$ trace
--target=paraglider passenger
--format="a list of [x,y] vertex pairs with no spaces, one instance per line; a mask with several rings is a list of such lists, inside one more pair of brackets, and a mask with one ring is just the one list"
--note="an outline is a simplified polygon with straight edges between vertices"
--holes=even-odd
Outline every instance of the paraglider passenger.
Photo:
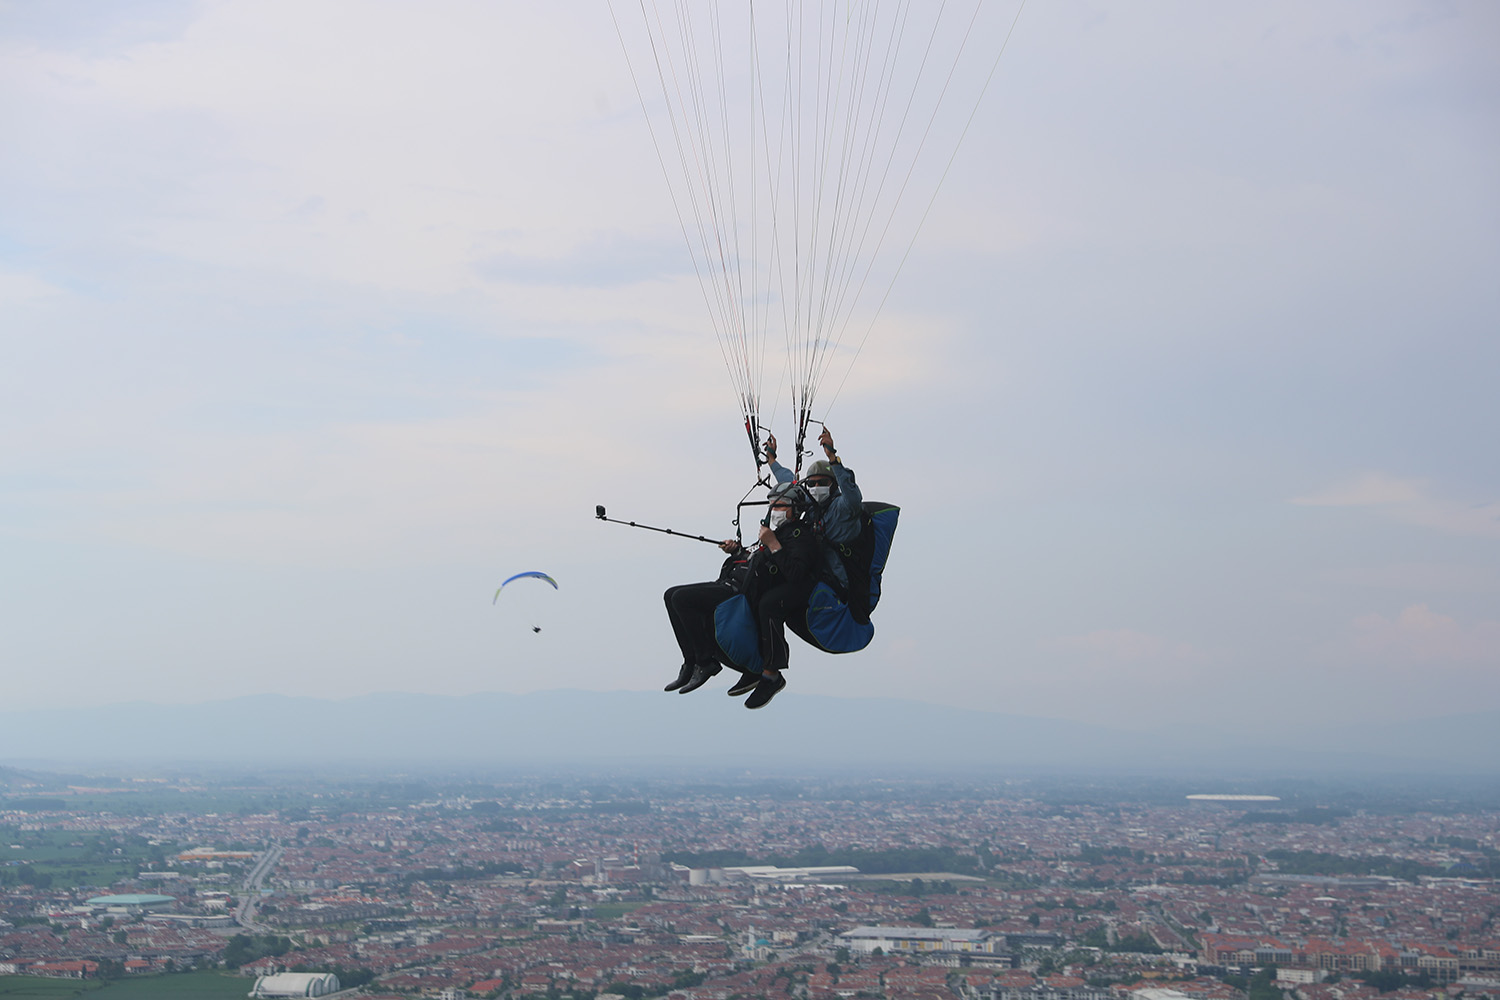
[[803,609],[816,579],[820,551],[811,522],[805,518],[813,507],[810,496],[799,485],[783,483],[771,490],[769,514],[759,533],[759,545],[749,562],[742,590],[755,616],[763,665],[761,675],[748,674],[728,692],[732,695],[749,693],[745,706],[753,710],[764,706],[787,685],[781,671],[787,664],[789,652],[784,626],[789,616]]
[[676,678],[663,688],[685,694],[699,688],[722,669],[714,633],[714,610],[717,605],[735,594],[745,575],[748,556],[739,542],[731,539],[721,542],[719,547],[727,556],[715,581],[674,586],[665,591],[664,598],[669,619],[683,656],[683,663]]

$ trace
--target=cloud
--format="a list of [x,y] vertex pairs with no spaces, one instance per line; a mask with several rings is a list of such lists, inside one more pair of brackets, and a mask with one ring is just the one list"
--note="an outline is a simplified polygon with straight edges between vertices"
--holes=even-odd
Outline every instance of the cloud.
[[1500,576],[1489,567],[1438,563],[1403,563],[1379,566],[1352,567],[1327,570],[1317,576],[1322,581],[1338,585],[1378,589],[1414,590],[1421,591],[1481,592],[1490,590],[1500,584]]
[[1129,629],[1098,630],[1082,634],[1057,638],[1050,643],[1054,648],[1084,652],[1095,658],[1115,662],[1191,663],[1203,660],[1203,654],[1189,644]]
[[[0,88],[14,97],[6,121],[22,153],[0,166],[6,188],[33,193],[11,213],[11,226],[51,245],[73,243],[226,266],[441,294],[478,285],[477,262],[558,257],[577,245],[592,246],[600,231],[661,229],[675,237],[665,190],[634,106],[623,99],[630,85],[611,29],[596,18],[553,13],[549,5],[457,6],[438,16],[414,17],[401,5],[329,5],[316,11],[274,1],[252,9],[230,4],[207,4],[176,34],[103,52],[21,42],[0,33]],[[600,94],[633,112],[600,115]]]
[[17,272],[0,272],[0,305],[16,305],[50,298],[62,295],[62,290],[34,275]]
[[1370,612],[1350,620],[1338,637],[1315,650],[1307,680],[1327,686],[1328,697],[1349,708],[1357,701],[1368,702],[1372,710],[1408,714],[1453,712],[1457,693],[1465,710],[1493,708],[1500,694],[1500,621],[1489,619],[1465,622],[1422,603],[1407,606],[1393,616]]
[[1360,507],[1408,504],[1421,501],[1425,495],[1424,487],[1419,481],[1398,479],[1377,473],[1365,475],[1355,480],[1339,484],[1311,494],[1293,499],[1292,503],[1305,506],[1340,507]]
[[473,268],[483,277],[500,283],[607,287],[675,277],[691,272],[692,261],[681,246],[681,238],[668,233],[669,240],[630,240],[619,238],[598,239],[580,245],[561,255],[539,255],[498,252],[476,262]]
[[1370,473],[1353,480],[1333,485],[1322,490],[1292,499],[1291,503],[1303,506],[1338,508],[1371,508],[1395,520],[1460,535],[1500,539],[1500,502],[1464,503],[1437,496],[1425,481],[1413,479],[1402,479],[1380,473]]
[[1432,611],[1425,603],[1407,606],[1394,619],[1371,613],[1354,620],[1346,640],[1335,649],[1344,655],[1391,664],[1500,664],[1500,621],[1484,620],[1466,626],[1454,618]]

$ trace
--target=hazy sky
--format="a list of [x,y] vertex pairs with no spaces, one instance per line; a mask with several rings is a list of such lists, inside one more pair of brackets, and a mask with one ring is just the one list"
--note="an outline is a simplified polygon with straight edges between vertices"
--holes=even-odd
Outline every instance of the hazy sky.
[[[592,508],[720,536],[752,476],[735,405],[605,3],[121,2],[0,3],[0,708],[296,694],[660,688],[679,662],[658,596],[668,584],[712,576],[719,560],[709,547],[593,522]],[[868,495],[904,506],[872,649],[836,659],[797,647],[789,691],[897,697],[1146,728],[1205,718],[1232,730],[1500,708],[1500,7],[1492,3],[1034,3],[1025,9],[993,85],[880,323],[827,420]],[[489,602],[500,579],[533,568],[560,580],[554,622],[539,635],[505,620]]]

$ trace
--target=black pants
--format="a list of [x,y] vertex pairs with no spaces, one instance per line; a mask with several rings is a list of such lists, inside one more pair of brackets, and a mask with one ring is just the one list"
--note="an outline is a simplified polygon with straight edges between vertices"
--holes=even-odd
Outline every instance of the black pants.
[[788,584],[770,588],[760,594],[755,609],[764,669],[784,670],[788,665],[789,647],[785,637],[785,623],[790,619],[795,620],[804,615],[811,588],[805,584]]
[[734,594],[734,589],[727,583],[715,581],[674,586],[665,591],[664,600],[670,622],[686,663],[697,664],[719,664],[720,654],[714,632],[714,608]]

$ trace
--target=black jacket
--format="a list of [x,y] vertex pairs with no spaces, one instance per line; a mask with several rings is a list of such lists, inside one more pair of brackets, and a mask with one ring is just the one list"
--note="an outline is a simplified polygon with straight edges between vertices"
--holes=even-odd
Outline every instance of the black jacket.
[[752,555],[746,550],[742,548],[728,556],[723,562],[716,582],[733,587],[737,591],[741,590],[748,572],[748,565]]
[[759,547],[751,556],[745,581],[741,589],[753,607],[764,592],[774,587],[788,585],[810,590],[816,581],[820,562],[820,548],[811,524],[800,519],[785,521],[775,532],[782,548],[774,553],[764,546]]

